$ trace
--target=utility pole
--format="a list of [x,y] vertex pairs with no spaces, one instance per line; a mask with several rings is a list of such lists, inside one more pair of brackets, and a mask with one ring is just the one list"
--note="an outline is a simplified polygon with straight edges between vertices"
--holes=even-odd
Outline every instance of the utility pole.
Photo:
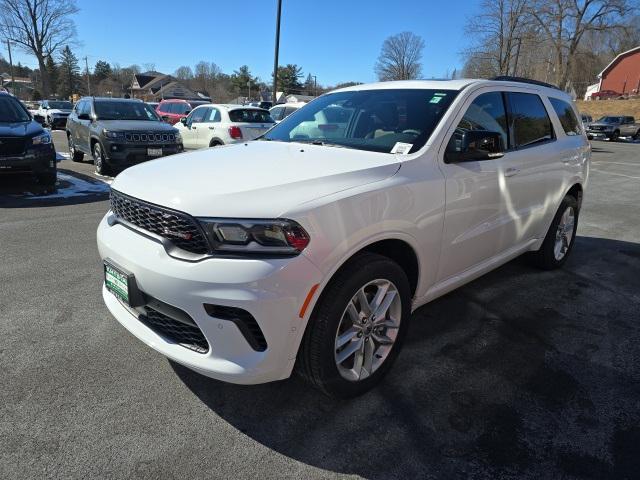
[[8,51],[10,67],[10,71],[12,84],[12,90],[14,97],[16,93],[16,88],[12,60],[11,47],[11,43],[9,39],[6,40]]
[[88,64],[88,57],[86,56],[84,57],[85,61],[86,71],[87,81],[88,95],[91,96],[90,78]]
[[275,48],[274,58],[273,81],[273,96],[272,101],[274,106],[276,104],[277,88],[277,78],[278,64],[279,46],[280,34],[281,12],[281,6],[282,0],[277,0],[277,16],[276,25]]

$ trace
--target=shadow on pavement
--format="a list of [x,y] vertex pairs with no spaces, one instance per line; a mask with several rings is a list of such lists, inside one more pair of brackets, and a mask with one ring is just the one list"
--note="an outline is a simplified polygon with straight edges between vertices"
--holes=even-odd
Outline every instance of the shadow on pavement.
[[51,206],[89,203],[107,200],[109,196],[109,184],[78,172],[58,168],[58,179],[55,189],[51,189],[39,184],[30,175],[8,175],[0,176],[0,208],[46,207]]
[[288,457],[333,472],[355,474],[374,479],[399,478],[507,477],[520,478],[633,478],[640,469],[640,408],[640,330],[637,323],[640,304],[640,244],[579,236],[572,255],[562,271],[539,272],[520,258],[415,312],[406,345],[396,364],[379,388],[353,401],[336,401],[326,398],[295,377],[287,381],[255,386],[237,386],[208,379],[172,362],[173,369],[189,389],[215,413],[254,440]]

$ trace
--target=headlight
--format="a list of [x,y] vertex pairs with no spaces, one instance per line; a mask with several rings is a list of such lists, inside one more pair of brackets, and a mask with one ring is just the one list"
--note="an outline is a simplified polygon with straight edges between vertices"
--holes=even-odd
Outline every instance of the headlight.
[[39,145],[50,144],[51,142],[51,137],[49,133],[44,133],[39,135],[32,138],[32,144],[35,145]]
[[291,220],[263,220],[199,219],[206,232],[214,251],[231,254],[257,254],[296,255],[306,248],[310,240],[308,233],[297,223]]
[[104,131],[103,129],[103,134],[106,138],[113,139],[124,139],[124,133],[122,132],[114,131],[110,131],[105,129]]

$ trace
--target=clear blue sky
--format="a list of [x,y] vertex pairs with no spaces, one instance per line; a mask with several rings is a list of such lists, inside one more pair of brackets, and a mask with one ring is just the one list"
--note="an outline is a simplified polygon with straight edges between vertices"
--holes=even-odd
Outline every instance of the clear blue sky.
[[[78,57],[88,56],[90,69],[100,59],[125,66],[135,63],[141,66],[150,62],[161,72],[172,73],[181,65],[194,66],[199,60],[214,61],[227,74],[243,64],[249,65],[253,74],[269,82],[273,65],[276,1],[272,0],[78,0],[80,10],[75,19],[80,45],[72,48]],[[455,5],[424,0],[283,0],[280,51],[280,64],[295,63],[301,66],[305,74],[312,73],[322,85],[330,85],[344,81],[375,81],[373,67],[383,41],[387,36],[407,30],[422,36],[426,44],[423,60],[423,78],[439,77],[461,65],[460,53],[467,44],[464,34],[465,19],[477,9],[478,0],[466,0]],[[31,67],[37,65],[33,57],[18,52],[14,58]]]

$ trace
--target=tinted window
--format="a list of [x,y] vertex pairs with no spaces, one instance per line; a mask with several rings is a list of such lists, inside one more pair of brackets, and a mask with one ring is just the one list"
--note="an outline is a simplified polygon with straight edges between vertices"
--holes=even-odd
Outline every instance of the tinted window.
[[632,123],[630,124],[634,123],[634,117],[626,117],[626,123]]
[[2,95],[0,98],[0,122],[10,123],[17,122],[27,122],[31,121],[31,118],[27,111],[20,102],[13,97]]
[[282,116],[284,118],[288,116],[292,113],[296,111],[297,110],[296,108],[288,107],[287,108],[286,107]]
[[502,93],[498,92],[490,92],[479,95],[468,108],[456,129],[448,145],[447,150],[452,151],[460,151],[463,139],[465,134],[470,131],[476,130],[495,132],[499,133],[503,140],[504,149],[509,145],[508,140],[506,114]]
[[156,114],[151,107],[142,102],[132,101],[94,101],[94,108],[98,119],[104,120],[140,120],[155,121],[159,120]]
[[191,122],[192,123],[199,123],[203,122],[208,109],[206,108],[200,108],[195,110],[194,110],[190,116]]
[[553,132],[551,122],[543,103],[539,96],[534,94],[512,92],[507,94],[508,95],[511,112],[510,124],[515,146],[520,148],[528,146],[553,139]]
[[582,132],[579,122],[570,104],[562,100],[554,98],[549,98],[551,104],[557,114],[564,131],[568,135],[580,135]]
[[191,106],[189,104],[185,103],[176,103],[175,105],[174,103],[175,113],[177,113],[182,115],[192,110]]
[[[417,151],[425,144],[458,92],[447,90],[415,89],[381,89],[337,92],[319,97],[283,120],[266,134],[262,138],[287,142],[309,142],[322,143],[384,153],[390,153],[397,143],[410,143],[410,153]],[[324,110],[342,108],[341,118],[345,122],[335,123],[329,122]]]
[[268,111],[264,110],[252,109],[238,109],[229,111],[230,122],[245,123],[274,123],[273,119],[270,115]]
[[65,101],[51,101],[47,103],[51,109],[67,109],[71,110],[72,106],[71,102]]

